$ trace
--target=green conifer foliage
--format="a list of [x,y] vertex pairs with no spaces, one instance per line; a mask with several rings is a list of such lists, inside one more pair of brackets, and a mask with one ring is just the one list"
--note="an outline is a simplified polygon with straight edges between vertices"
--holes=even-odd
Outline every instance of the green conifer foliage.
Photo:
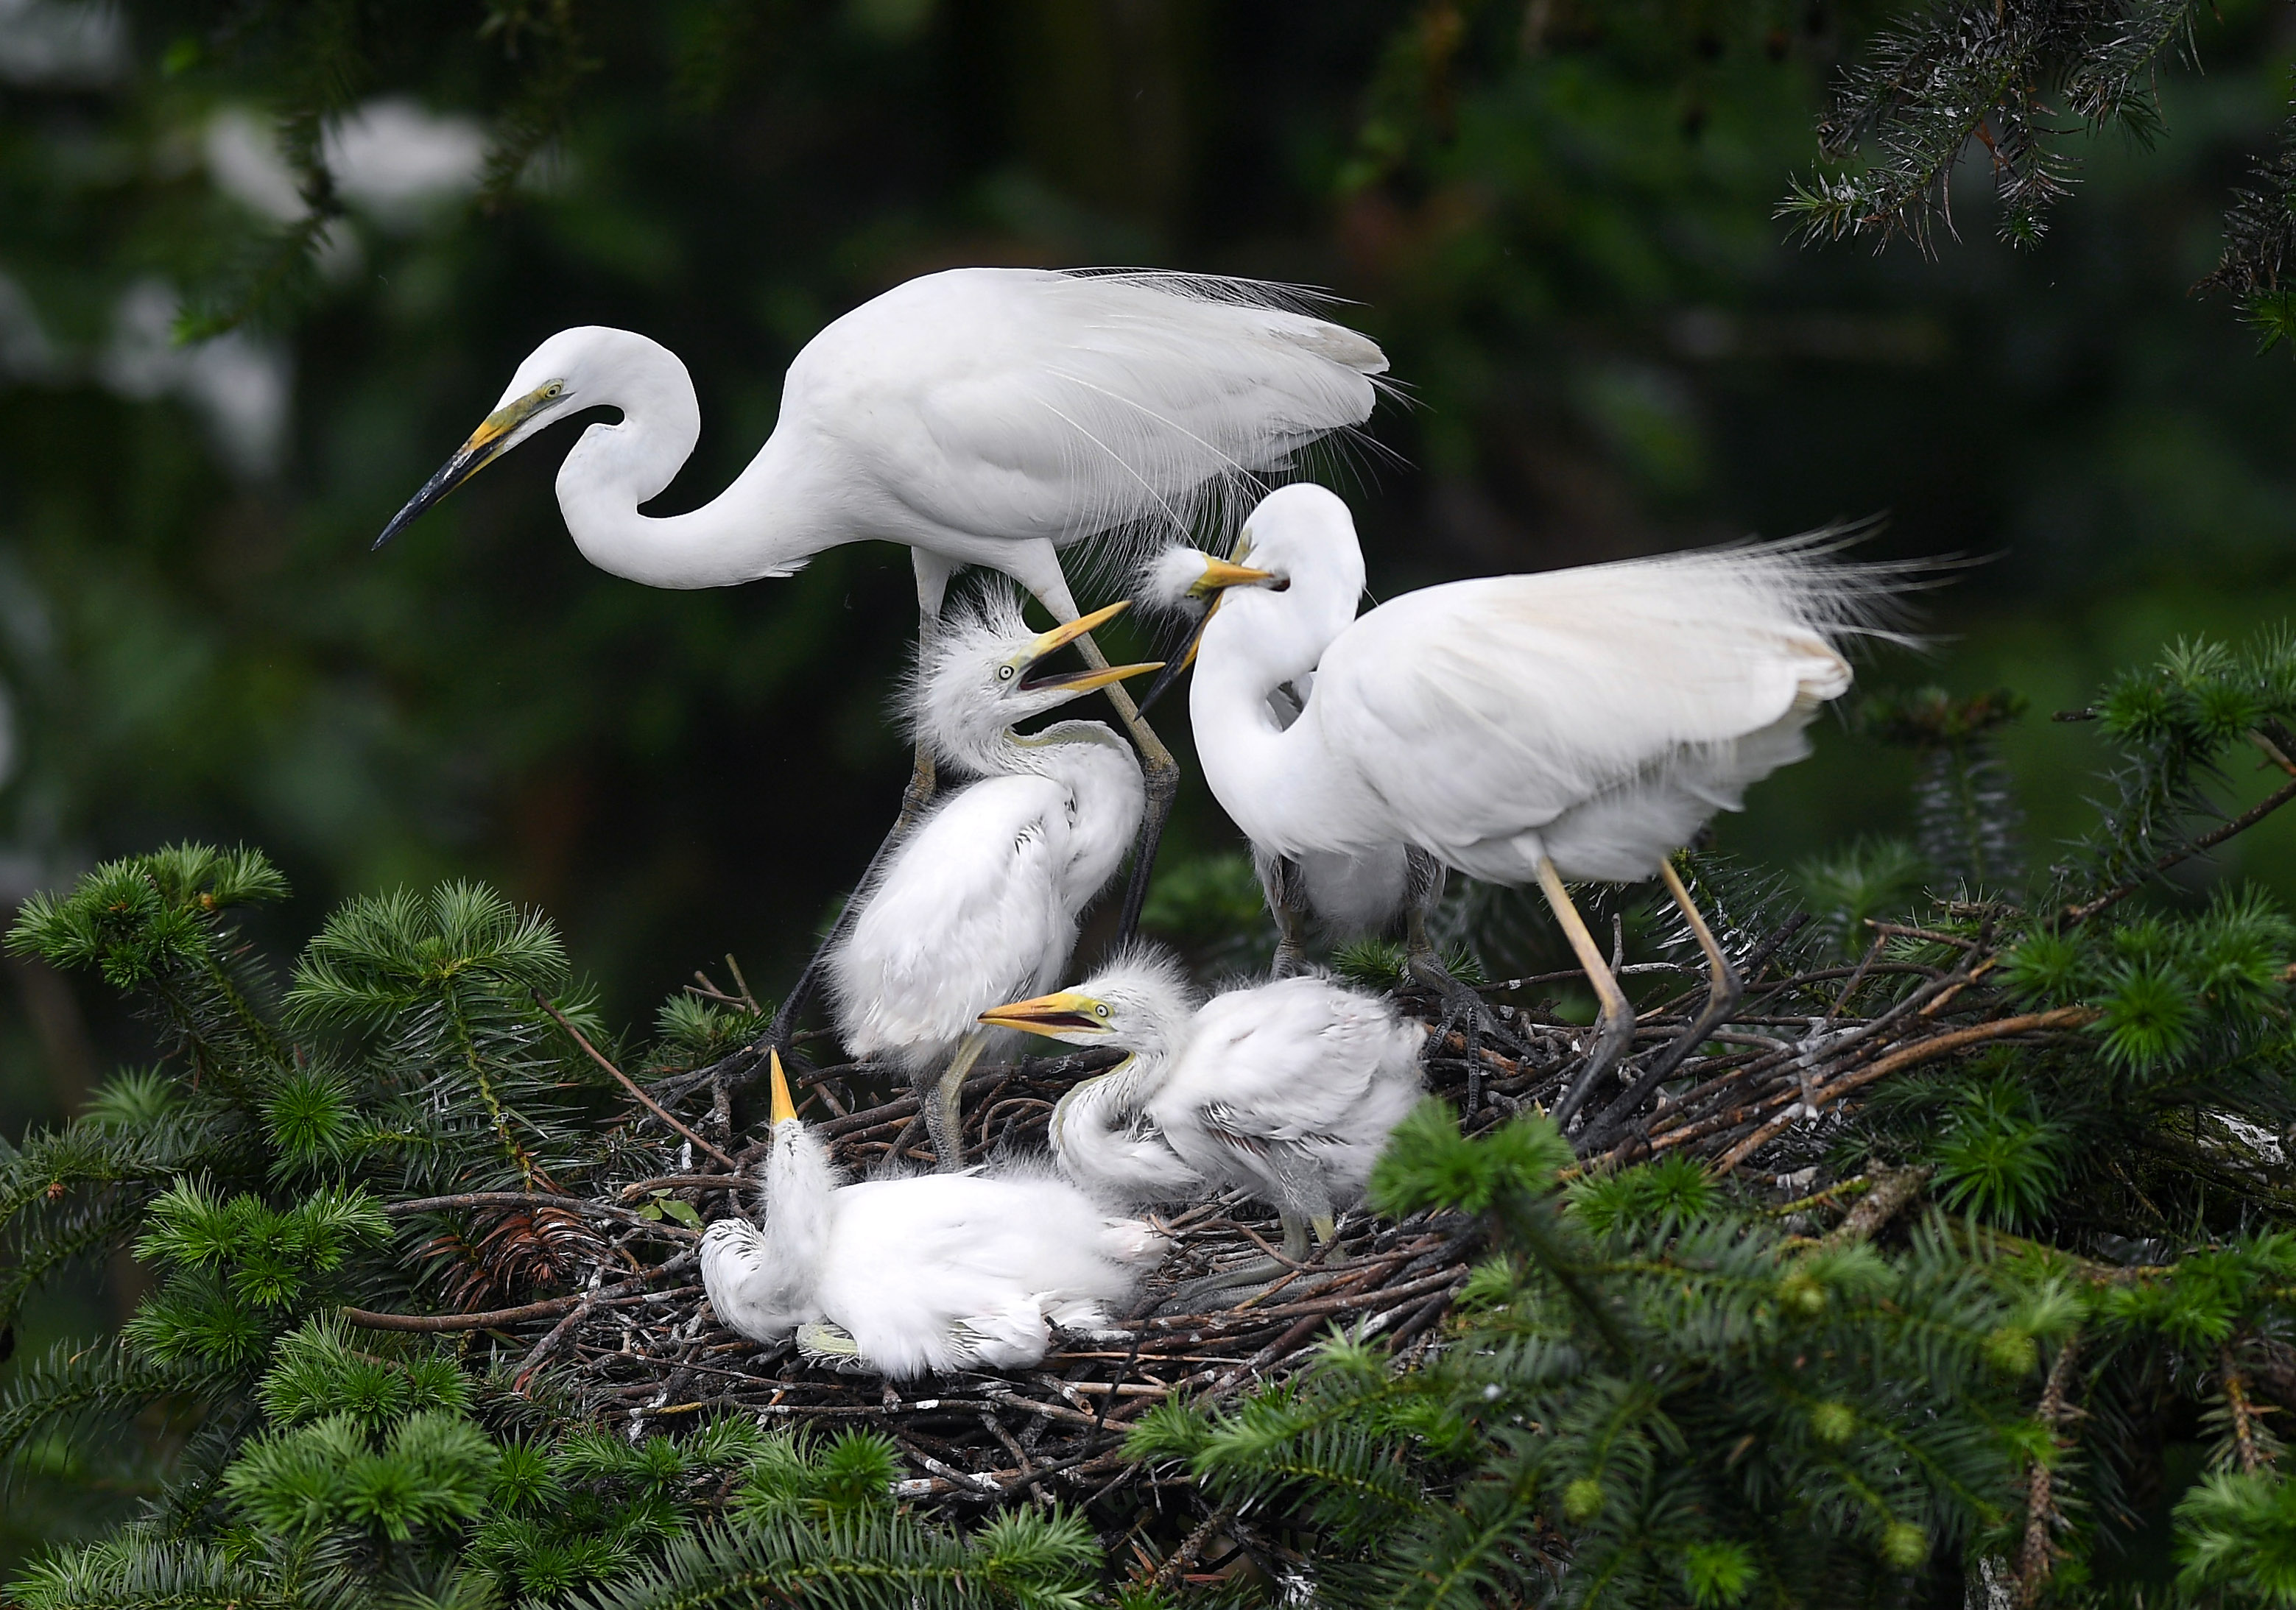
[[1491,1255],[1462,1296],[1454,1345],[1423,1370],[1393,1376],[1368,1345],[1336,1339],[1308,1377],[1208,1419],[1171,1409],[1145,1419],[1133,1446],[1143,1459],[1182,1460],[1233,1506],[1297,1506],[1319,1534],[1318,1589],[1337,1602],[1465,1606],[1505,1601],[1653,1604],[1843,1600],[2005,1524],[2025,1445],[2017,1399],[2039,1340],[2063,1333],[2076,1307],[2059,1283],[2012,1278],[1928,1231],[1894,1254],[1856,1242],[1800,1244],[1734,1203],[1694,1165],[1662,1163],[1563,1185],[1571,1149],[1543,1118],[1523,1117],[1481,1140],[1463,1140],[1448,1111],[1430,1106],[1397,1135],[1374,1185],[1387,1210],[1472,1212],[1489,1226]]
[[[581,1307],[566,1276],[629,1256],[685,1303],[696,1209],[666,1189],[691,1141],[635,1107],[602,1060],[648,1069],[664,1102],[702,1101],[690,1071],[749,1042],[767,1015],[737,974],[664,1007],[656,1043],[626,1055],[603,1034],[545,923],[464,885],[351,902],[281,981],[237,934],[234,912],[283,888],[259,856],[184,846],[96,869],[70,894],[30,902],[11,941],[20,952],[104,973],[152,1022],[160,1062],[119,1072],[74,1121],[0,1151],[5,1312],[71,1262],[131,1248],[157,1279],[118,1336],[19,1367],[0,1410],[0,1443],[18,1472],[82,1461],[102,1427],[151,1410],[170,1453],[135,1524],[39,1563],[11,1590],[26,1605],[734,1606],[798,1598],[860,1605],[1147,1605],[1195,1593],[1352,1605],[1898,1603],[2005,1583],[2026,1604],[2127,1603],[2148,1526],[2175,1536],[2168,1572],[2196,1602],[2283,1603],[2296,1539],[2280,1415],[2296,1410],[2295,919],[2261,893],[2229,881],[2201,898],[2177,881],[2210,850],[2295,797],[2296,643],[2276,637],[2244,649],[2185,644],[2080,710],[2113,755],[2098,830],[2030,875],[2000,861],[1963,869],[1874,842],[1787,879],[1693,854],[1684,875],[1750,982],[1732,1032],[1664,1077],[1668,1107],[1562,1135],[1537,1113],[1424,1107],[1396,1136],[1374,1184],[1377,1210],[1484,1247],[1446,1323],[1390,1359],[1374,1319],[1331,1338],[1309,1364],[1147,1411],[1130,1446],[1188,1525],[1013,1504],[956,1526],[902,1504],[916,1452],[861,1428],[810,1441],[695,1400],[603,1395],[555,1338],[498,1344]],[[1781,1060],[1693,1148],[1676,1117],[1765,1057]],[[1400,986],[1392,948],[1365,944],[1338,959],[1358,983]],[[1641,962],[1628,987],[1680,993],[1679,964]],[[1556,1023],[1508,1003],[1529,1051]],[[1669,936],[1632,908],[1624,937]],[[444,1311],[455,1341],[408,1328]],[[2233,763],[2263,757],[2263,797]]]

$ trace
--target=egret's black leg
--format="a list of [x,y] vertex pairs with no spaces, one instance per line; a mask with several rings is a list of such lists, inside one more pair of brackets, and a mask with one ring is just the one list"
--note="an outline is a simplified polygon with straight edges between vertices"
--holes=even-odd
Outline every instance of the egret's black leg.
[[[1111,684],[1104,690],[1141,752],[1146,796],[1143,821],[1120,913],[1118,944],[1127,943],[1136,936],[1161,838],[1177,792],[1180,773],[1177,763],[1140,713],[1128,691],[1119,684]],[[1088,633],[1078,640],[1088,663],[1097,669],[1108,664]]]
[[[768,1028],[752,1047],[761,1054],[770,1045],[790,1054],[798,1017],[819,985],[828,956],[846,935],[857,913],[859,898],[886,860],[932,804],[937,786],[937,768],[932,754],[921,740],[914,748],[911,778],[903,793],[901,807],[891,828],[877,847],[828,934],[820,942],[776,1010]],[[920,617],[920,652],[930,642],[931,617]]]
[[1608,1107],[1588,1125],[1580,1151],[1591,1151],[1611,1140],[1639,1106],[1715,1030],[1726,1021],[1743,994],[1743,980],[1721,949],[1670,862],[1661,864],[1660,874],[1669,894],[1688,921],[1708,962],[1710,992],[1697,1018],[1651,1063],[1626,1092]]
[[1568,1129],[1568,1123],[1631,1045],[1635,1026],[1634,1009],[1570,897],[1552,861],[1541,855],[1537,869],[1540,888],[1602,1003],[1596,1041],[1586,1064],[1551,1115],[1559,1128]]
[[1255,847],[1255,868],[1278,931],[1278,941],[1271,968],[1271,978],[1283,979],[1304,971],[1308,966],[1307,931],[1310,918],[1298,862],[1287,857],[1263,854]]
[[[1120,913],[1118,944],[1127,944],[1136,933],[1156,854],[1177,790],[1179,772],[1177,761],[1147,723],[1128,691],[1119,683],[1111,683],[1103,690],[1141,755],[1146,797],[1142,826]],[[1049,584],[1035,589],[1040,601],[1063,624],[1079,619],[1081,613],[1063,581],[1056,587]],[[1088,632],[1076,639],[1076,645],[1092,669],[1103,670],[1111,665]]]

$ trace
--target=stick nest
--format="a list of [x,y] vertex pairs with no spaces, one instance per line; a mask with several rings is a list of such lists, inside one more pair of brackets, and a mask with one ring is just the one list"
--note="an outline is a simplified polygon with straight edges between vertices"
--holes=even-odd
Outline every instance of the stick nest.
[[[967,1373],[903,1384],[808,1365],[790,1344],[765,1347],[727,1332],[710,1312],[697,1280],[693,1223],[727,1214],[765,1153],[762,1140],[737,1155],[742,1174],[696,1168],[696,1148],[660,1142],[660,1120],[645,1117],[623,1154],[655,1171],[595,1199],[489,1192],[392,1204],[392,1214],[447,1214],[475,1229],[460,1242],[504,1263],[545,1251],[578,1294],[494,1312],[439,1316],[349,1315],[392,1329],[488,1330],[521,1385],[546,1364],[599,1419],[636,1436],[728,1410],[793,1426],[872,1430],[891,1440],[909,1466],[902,1498],[972,1509],[1037,1497],[1092,1505],[1129,1490],[1142,1516],[1176,1507],[1187,1525],[1203,1518],[1185,1475],[1126,1463],[1121,1446],[1137,1417],[1167,1399],[1217,1403],[1283,1377],[1337,1326],[1408,1360],[1442,1344],[1444,1318],[1479,1252],[1479,1225],[1454,1214],[1386,1222],[1361,1208],[1342,1217],[1336,1239],[1266,1288],[1210,1312],[1162,1314],[1176,1290],[1208,1273],[1275,1252],[1273,1213],[1231,1195],[1161,1215],[1175,1248],[1145,1287],[1119,1340],[1069,1338],[1025,1375]],[[1742,958],[1754,980],[1731,1018],[1585,1165],[1611,1166],[1677,1150],[1724,1173],[1750,1163],[1759,1189],[1781,1197],[1818,1188],[1816,1165],[1843,1113],[1882,1079],[1944,1055],[2080,1026],[2082,1009],[2021,1014],[1989,988],[1990,942],[1883,926],[1859,965],[1764,975],[1781,934]],[[1579,1066],[1586,1030],[1538,1004],[1496,1001],[1478,1031],[1446,1014],[1439,998],[1412,991],[1400,1002],[1430,1024],[1428,1088],[1459,1107],[1468,1133],[1492,1129],[1534,1105],[1551,1107]],[[810,1068],[792,1067],[805,1113],[856,1175],[932,1164],[914,1095],[865,1105],[856,1093],[885,1088],[884,1070],[852,1063]],[[966,1083],[966,1161],[1043,1148],[1051,1107],[1070,1085],[1117,1059],[1094,1052],[977,1068]],[[1632,1056],[1584,1110],[1596,1115],[1685,1029],[1704,1001],[1702,975],[1660,965],[1671,977],[1641,1015]],[[733,1145],[733,1092],[754,1082],[759,1058],[743,1052],[652,1088],[668,1109],[709,1091],[712,1112],[695,1120]],[[1554,975],[1490,986],[1486,997],[1516,996],[1577,975]]]

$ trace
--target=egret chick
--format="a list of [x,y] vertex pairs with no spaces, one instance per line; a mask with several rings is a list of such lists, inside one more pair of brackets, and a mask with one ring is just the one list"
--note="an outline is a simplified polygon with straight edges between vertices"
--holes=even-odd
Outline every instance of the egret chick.
[[857,913],[829,948],[826,967],[840,1039],[853,1056],[898,1059],[919,1091],[939,1168],[961,1167],[960,1101],[964,1076],[993,1037],[978,1018],[986,1009],[1057,983],[1075,945],[1080,915],[1117,872],[1143,819],[1143,771],[1128,743],[1103,723],[1069,720],[1023,737],[1013,725],[1157,665],[1054,672],[1046,663],[1062,649],[1127,607],[1120,603],[1043,633],[1031,632],[1010,594],[991,594],[924,645],[906,702],[918,741],[950,767],[980,778],[943,798],[890,853],[856,896]]
[[1167,1245],[1145,1222],[1111,1216],[1078,1188],[1051,1177],[950,1175],[841,1183],[822,1140],[797,1118],[776,1051],[771,1054],[772,1152],[758,1189],[764,1228],[734,1217],[709,1225],[699,1253],[703,1282],[717,1317],[736,1333],[767,1344],[794,1336],[808,1358],[904,1379],[935,1371],[1027,1369],[1043,1361],[1054,1328],[1090,1333],[1108,1329]]
[[1168,960],[1134,952],[1071,990],[998,1007],[982,1019],[1082,1046],[1115,1045],[1130,1053],[1122,1065],[1072,1088],[1055,1107],[1050,1136],[1063,1170],[1081,1183],[1119,1194],[1168,1192],[1153,1176],[1160,1164],[1137,1125],[1144,1119],[1176,1160],[1217,1191],[1240,1188],[1278,1210],[1286,1256],[1296,1263],[1308,1253],[1309,1233],[1328,1241],[1339,1210],[1359,1197],[1390,1132],[1418,1100],[1424,1025],[1399,1018],[1386,997],[1345,988],[1317,974],[1227,991],[1199,1007]]
[[[1281,854],[1367,853],[1412,844],[1462,873],[1505,886],[1538,883],[1602,1001],[1599,1042],[1554,1113],[1566,1124],[1631,1042],[1635,1014],[1564,887],[1564,879],[1628,882],[1660,876],[1706,952],[1711,987],[1698,1024],[1628,1092],[1636,1101],[1734,1005],[1740,983],[1668,859],[1717,811],[1741,808],[1745,788],[1808,752],[1804,730],[1817,709],[1851,685],[1840,639],[1874,627],[1906,580],[1905,567],[1829,563],[1824,540],[1800,539],[1431,586],[1354,616],[1365,573],[1348,508],[1326,488],[1302,484],[1272,493],[1244,522],[1249,566],[1176,553],[1160,564],[1194,569],[1195,586],[1221,596],[1201,629],[1190,701],[1198,755],[1212,794],[1252,841]],[[1309,668],[1314,679],[1295,722],[1279,724],[1267,695]]]

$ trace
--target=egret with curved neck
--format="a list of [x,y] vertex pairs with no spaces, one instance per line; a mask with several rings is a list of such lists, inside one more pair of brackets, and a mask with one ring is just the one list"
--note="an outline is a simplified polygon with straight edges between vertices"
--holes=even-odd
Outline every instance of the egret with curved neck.
[[[914,279],[849,312],[816,334],[790,365],[776,429],[747,468],[717,499],[684,515],[650,516],[641,510],[668,486],[699,439],[700,409],[685,367],[659,343],[632,332],[590,325],[554,334],[522,363],[492,413],[383,530],[378,547],[484,467],[553,422],[596,407],[619,410],[619,421],[592,423],[567,455],[556,481],[560,505],[578,547],[602,569],[654,587],[716,587],[791,574],[824,549],[865,539],[898,542],[912,549],[923,635],[929,635],[955,568],[988,566],[1021,583],[1064,623],[1080,616],[1059,560],[1061,548],[1104,534],[1156,529],[1180,535],[1220,493],[1286,467],[1299,448],[1368,418],[1387,360],[1365,337],[1282,305],[1297,295],[1256,282],[1157,272],[1091,273],[967,267]],[[1109,694],[1146,759],[1150,804],[1122,924],[1130,932],[1177,776],[1176,764],[1120,688]],[[930,761],[922,748],[897,835],[932,793]],[[815,973],[811,966],[782,1009],[790,1014]],[[1081,647],[1095,667],[1107,664],[1087,635]]]
[[[1356,617],[1364,561],[1347,506],[1325,488],[1300,484],[1274,492],[1245,520],[1250,567],[1181,554],[1222,598],[1201,628],[1190,699],[1197,752],[1211,792],[1252,841],[1284,854],[1363,852],[1407,843],[1472,878],[1540,888],[1602,1001],[1599,1042],[1554,1110],[1566,1124],[1632,1042],[1635,1013],[1564,888],[1564,880],[1663,881],[1706,952],[1711,987],[1702,1016],[1587,1131],[1589,1140],[1633,1108],[1734,1006],[1740,983],[1669,859],[1718,810],[1740,808],[1747,787],[1808,752],[1804,728],[1852,679],[1839,642],[1887,614],[1911,567],[1831,562],[1832,534],[1544,573],[1461,581],[1405,594]],[[1270,691],[1308,669],[1314,681],[1296,720],[1284,726],[1268,706]]]
[[1168,959],[1140,952],[1126,955],[1074,989],[998,1007],[981,1019],[1082,1046],[1113,1045],[1131,1053],[1126,1063],[1070,1091],[1055,1107],[1050,1135],[1065,1173],[1089,1188],[1145,1200],[1188,1191],[1185,1168],[1218,1190],[1240,1189],[1277,1208],[1289,1259],[1305,1257],[1310,1233],[1329,1241],[1337,1212],[1361,1194],[1389,1134],[1418,1099],[1423,1025],[1398,1017],[1389,1001],[1309,974],[1225,992],[1199,1008]]

